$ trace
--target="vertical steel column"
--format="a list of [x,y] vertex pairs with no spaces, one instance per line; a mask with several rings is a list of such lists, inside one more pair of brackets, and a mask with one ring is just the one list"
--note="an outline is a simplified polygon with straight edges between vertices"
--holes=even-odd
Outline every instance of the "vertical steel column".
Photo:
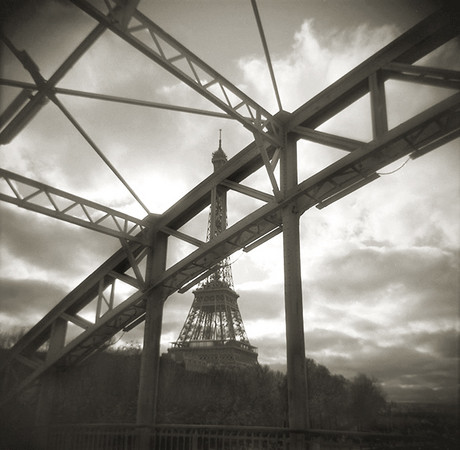
[[[284,208],[282,213],[283,225],[285,296],[285,310],[287,358],[288,404],[289,426],[291,430],[304,430],[309,428],[307,393],[306,364],[304,333],[300,252],[300,235],[299,230],[300,218],[295,201]],[[280,175],[281,187],[283,195],[291,189],[296,187],[298,182],[297,175],[297,151],[295,138],[288,134],[285,148],[281,156],[280,165]],[[292,443],[292,449],[303,448],[303,434],[296,443]]]
[[[48,431],[47,428],[50,423],[50,416],[52,412],[54,399],[57,386],[57,378],[56,369],[52,368],[42,378],[40,385],[36,410],[35,425],[37,428],[37,434],[36,439],[41,448],[46,448],[47,435]],[[47,361],[51,360],[61,351],[65,344],[65,340],[68,322],[64,319],[58,318],[53,323],[51,327],[48,350],[46,356]]]
[[[146,300],[146,312],[144,330],[144,340],[141,361],[137,409],[137,424],[140,425],[150,426],[154,424],[156,419],[156,411],[160,358],[160,342],[162,326],[163,308],[164,300],[161,292],[157,290],[153,290]],[[151,239],[152,245],[147,262],[147,286],[160,275],[165,270],[166,264],[167,240],[167,235],[158,231]],[[140,448],[148,448],[148,438],[146,441],[145,436],[142,440],[144,447]]]
[[370,75],[368,82],[371,102],[371,111],[373,135],[374,139],[380,137],[388,131],[388,125],[385,90],[384,81],[381,71],[377,71]]

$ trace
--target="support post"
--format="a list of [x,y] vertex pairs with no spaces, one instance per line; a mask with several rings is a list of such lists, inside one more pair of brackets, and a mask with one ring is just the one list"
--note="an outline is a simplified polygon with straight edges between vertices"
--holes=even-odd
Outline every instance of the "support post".
[[388,131],[388,125],[385,90],[384,81],[381,71],[377,71],[369,76],[369,88],[371,104],[371,111],[373,135],[374,139],[381,137]]
[[[149,427],[155,424],[159,376],[160,358],[160,346],[164,300],[162,293],[156,289],[146,298],[146,310],[144,330],[144,340],[141,358],[140,376],[137,407],[137,424],[142,426]],[[148,256],[146,280],[147,287],[165,270],[166,264],[167,240],[167,235],[158,231],[151,239],[152,245]],[[149,430],[147,427],[141,436],[141,449],[148,449]]]
[[[308,403],[304,333],[302,293],[301,265],[300,258],[300,235],[299,231],[300,215],[296,208],[296,204],[294,201],[284,208],[282,213],[283,223],[284,268],[285,288],[285,312],[287,357],[288,409],[289,429],[294,430],[305,430],[309,428]],[[286,147],[281,157],[281,183],[283,195],[298,184],[297,169],[297,156],[296,139],[291,135],[287,135]],[[303,434],[291,434],[291,448],[296,450],[305,447]]]
[[[58,381],[57,378],[56,368],[51,368],[42,378],[40,385],[36,410],[35,425],[37,432],[37,441],[41,448],[46,448],[48,433],[48,428],[50,421]],[[68,322],[62,318],[58,318],[52,323],[48,350],[46,356],[47,361],[51,360],[61,351],[65,344],[65,340]]]

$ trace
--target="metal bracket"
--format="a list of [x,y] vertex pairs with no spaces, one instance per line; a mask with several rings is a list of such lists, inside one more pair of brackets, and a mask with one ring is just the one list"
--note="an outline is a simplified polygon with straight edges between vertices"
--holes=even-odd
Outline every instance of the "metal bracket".
[[261,156],[269,178],[272,188],[273,193],[277,202],[281,202],[282,196],[275,175],[274,170],[268,156],[266,149],[267,144],[262,138],[259,133],[254,133],[254,137],[256,144],[258,150]]

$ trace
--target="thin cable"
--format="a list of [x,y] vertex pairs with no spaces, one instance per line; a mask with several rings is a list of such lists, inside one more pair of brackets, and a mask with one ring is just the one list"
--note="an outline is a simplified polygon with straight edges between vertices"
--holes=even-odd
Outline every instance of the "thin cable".
[[261,21],[256,2],[256,0],[251,0],[251,2],[259,31],[265,55],[273,86],[279,110],[281,111],[282,107],[277,85],[270,56],[266,40]]
[[240,253],[239,254],[233,261],[228,261],[228,265],[231,266],[239,260],[244,253],[243,249],[239,250]]
[[112,343],[109,339],[107,346],[107,347],[111,347],[115,345],[122,339],[125,334],[125,333],[123,330],[122,332],[118,338],[114,341]]
[[400,170],[409,162],[411,158],[409,156],[407,159],[401,166],[394,170],[389,172],[377,172],[378,175],[390,175]]
[[94,142],[64,106],[53,94],[48,97],[53,101],[79,132],[89,144],[106,164],[123,184],[135,199],[143,208],[149,215],[150,212],[144,203],[140,199],[137,195],[122,176],[113,165],[96,145]]

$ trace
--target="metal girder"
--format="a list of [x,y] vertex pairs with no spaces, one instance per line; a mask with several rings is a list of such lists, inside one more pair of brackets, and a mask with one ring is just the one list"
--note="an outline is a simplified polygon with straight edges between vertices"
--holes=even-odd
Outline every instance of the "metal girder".
[[[233,118],[225,113],[211,111],[156,102],[130,98],[97,93],[59,87],[55,87],[49,87],[49,91],[54,95],[58,94],[111,102],[151,108],[161,109],[220,118],[229,119]],[[12,115],[18,108],[17,104],[22,104],[39,88],[34,84],[29,82],[0,78],[0,85],[23,88],[22,90],[0,117],[0,124],[8,122]]]
[[[26,52],[16,50],[9,40],[5,36],[0,35],[2,39],[10,49],[18,58],[29,72],[36,83],[38,91],[11,120],[0,133],[0,145],[8,143],[24,128],[47,102],[50,91],[65,75],[96,40],[102,35],[106,28],[103,24],[98,24],[92,31],[60,66],[49,80],[45,80],[41,75],[38,68]],[[23,103],[18,103],[14,108],[20,108]]]
[[269,178],[273,193],[275,198],[279,201],[281,200],[281,193],[275,175],[274,168],[271,163],[267,150],[269,146],[258,134],[254,134],[255,141],[259,152],[262,156],[262,160],[266,169],[267,174]]
[[388,77],[399,80],[453,89],[460,89],[460,71],[441,69],[432,67],[422,66],[393,62],[384,67],[383,71],[388,73]]
[[0,169],[0,200],[17,205],[22,208],[36,212],[112,236],[139,242],[147,246],[145,235],[145,222],[139,219],[96,203],[3,169]]
[[274,196],[247,186],[245,186],[239,183],[233,182],[228,180],[224,180],[220,185],[249,196],[256,199],[266,202],[271,202],[274,198]]
[[300,126],[296,126],[292,131],[297,135],[297,137],[305,139],[309,141],[314,142],[331,147],[336,148],[347,151],[351,151],[355,150],[365,144],[365,142],[340,136],[335,135],[328,133],[323,132]]
[[297,203],[300,211],[304,211],[316,204],[322,205],[323,201],[328,201],[337,196],[345,189],[349,190],[347,194],[360,187],[357,183],[362,183],[368,181],[370,177],[375,177],[379,169],[407,155],[415,156],[419,152],[425,152],[425,148],[429,145],[431,150],[435,148],[436,143],[440,145],[454,139],[460,129],[460,93],[454,95],[421,113],[388,132],[381,137],[375,139],[361,148],[347,155],[297,186]]
[[[137,243],[130,243],[125,247],[121,248],[73,290],[40,321],[27,333],[21,339],[13,348],[11,354],[13,358],[18,354],[29,355],[39,348],[48,338],[51,325],[56,320],[63,314],[67,314],[73,316],[79,312],[96,299],[102,298],[102,294],[114,281],[113,272],[121,274],[126,273],[133,264],[129,261],[133,259],[138,263],[145,257],[145,247]],[[97,323],[102,316],[99,314],[96,321]],[[142,278],[138,282],[143,283]]]
[[388,121],[385,90],[384,79],[381,71],[376,71],[369,76],[369,88],[370,98],[371,114],[373,137],[375,138],[384,135],[388,130]]
[[[136,9],[130,11],[130,18],[123,14],[124,8],[120,1],[106,2],[113,4],[112,9],[106,11],[102,3],[93,4],[86,0],[72,0],[73,3],[124,40],[224,111],[252,132],[260,134],[267,141],[277,145],[282,145],[282,130],[276,118],[269,113],[225,78],[177,41],[151,20]],[[145,33],[142,38],[139,33]]]
[[5,124],[9,122],[16,112],[32,97],[33,91],[37,87],[31,83],[26,83],[31,87],[24,87],[21,91],[13,100],[4,111],[0,116],[0,129]]
[[[145,312],[144,292],[137,291],[120,305],[104,315],[102,319],[88,328],[76,338],[69,343],[59,352],[54,357],[48,358],[39,364],[35,364],[32,372],[2,399],[2,404],[6,403],[17,395],[29,386],[51,367],[56,367],[67,368],[80,363],[96,352],[116,334],[121,331]],[[19,354],[13,356],[13,360],[16,360],[22,364],[31,366],[33,360]],[[67,320],[66,313],[61,318]],[[7,363],[11,365],[11,358]]]
[[437,11],[415,26],[351,71],[292,113],[291,117],[287,125],[287,130],[292,130],[299,125],[314,129],[369,92],[369,77],[377,71],[391,67],[391,63],[401,63],[409,65],[417,61],[459,34],[460,26],[459,7],[454,5]]
[[[7,401],[31,383],[52,366],[66,367],[79,363],[95,352],[108,340],[143,314],[145,310],[144,299],[146,287],[145,282],[145,274],[141,273],[140,266],[147,254],[147,248],[140,244],[132,242],[123,242],[122,248],[113,255],[85,280],[71,292],[28,332],[21,338],[11,350],[5,366],[13,364],[17,362],[32,369],[25,379],[2,400]],[[75,324],[82,329],[80,333],[52,355],[47,354],[44,360],[36,357],[36,353],[49,340],[54,324],[58,321]],[[137,290],[131,294],[126,294],[126,288],[118,295],[124,297],[117,305],[113,304],[118,285],[115,280],[121,280],[126,284],[128,278],[136,281]],[[93,306],[94,312],[94,321],[90,321],[78,314],[89,305]],[[132,268],[135,276],[126,274]],[[104,297],[108,289],[109,298]]]
[[166,234],[171,235],[177,238],[189,243],[198,247],[202,246],[205,242],[191,236],[168,227],[164,227],[160,230]]

